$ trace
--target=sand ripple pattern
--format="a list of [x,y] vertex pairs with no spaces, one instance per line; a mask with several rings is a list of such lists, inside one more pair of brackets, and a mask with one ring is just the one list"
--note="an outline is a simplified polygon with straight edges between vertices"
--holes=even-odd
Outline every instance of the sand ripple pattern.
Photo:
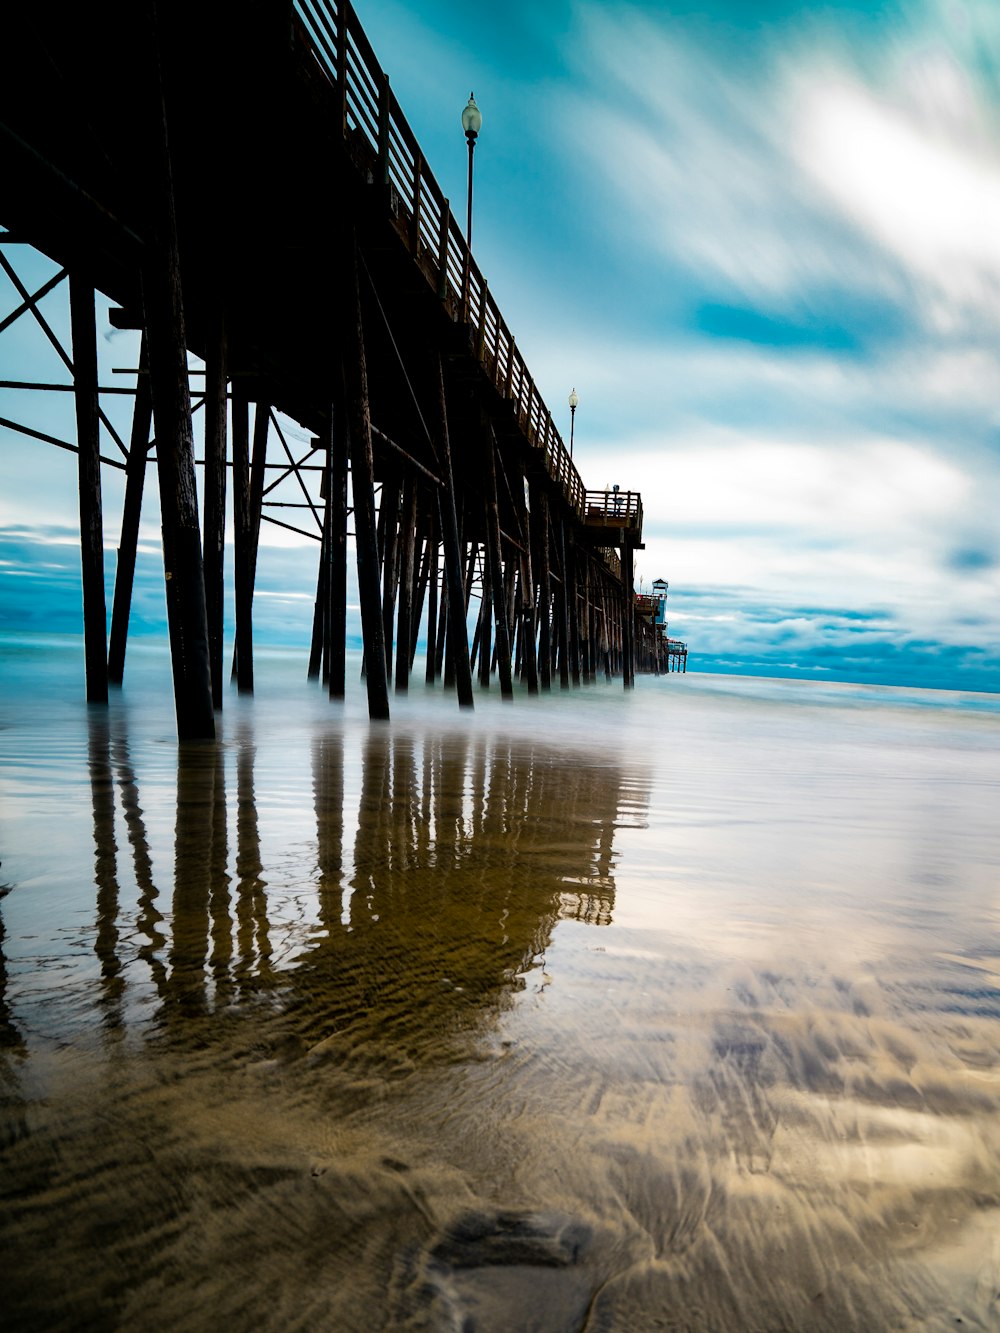
[[[927,719],[886,721],[861,766],[843,737],[854,716],[767,727],[765,713],[691,696],[685,773],[631,721],[629,734],[574,744],[530,728],[316,725],[279,737],[241,710],[220,746],[154,749],[139,725],[113,713],[34,751],[10,786],[22,820],[0,937],[0,1205],[5,1327],[21,1330],[137,1329],[521,1331],[1000,1328],[1000,963],[993,901],[1000,850],[988,813],[997,788],[995,752],[965,722],[930,733]],[[929,810],[947,799],[947,826],[932,834]],[[24,850],[44,825],[48,843]]]

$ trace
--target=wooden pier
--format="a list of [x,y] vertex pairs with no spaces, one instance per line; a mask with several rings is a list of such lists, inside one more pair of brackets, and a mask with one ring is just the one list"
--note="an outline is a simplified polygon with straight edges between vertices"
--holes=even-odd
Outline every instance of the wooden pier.
[[[8,418],[0,423],[78,453],[87,697],[98,702],[122,680],[144,480],[154,461],[159,486],[168,618],[179,736],[210,737],[231,667],[239,691],[253,691],[253,596],[261,524],[270,521],[315,539],[318,556],[309,674],[339,698],[345,690],[348,537],[354,535],[369,715],[388,718],[391,692],[409,687],[420,626],[426,626],[425,681],[453,688],[461,705],[472,707],[475,679],[511,698],[518,680],[532,693],[618,675],[629,689],[636,671],[686,669],[686,647],[662,635],[633,597],[633,552],[642,549],[642,501],[637,491],[587,490],[351,7],[343,0],[246,0],[196,5],[189,0],[112,0],[61,12],[57,24],[23,6],[10,20],[0,62],[0,154],[4,183],[0,262],[22,299],[0,330],[23,318],[38,322],[72,376],[78,438],[61,441]],[[108,387],[97,381],[94,289],[112,299],[115,326],[142,331],[130,437],[121,439],[102,407]],[[103,574],[102,465],[125,469],[125,500],[109,640]],[[223,659],[223,562],[227,491],[234,516],[235,660]],[[16,250],[27,243],[61,267],[42,292],[30,292],[18,276]],[[37,306],[58,281],[69,293],[73,346],[64,348]],[[189,354],[204,361],[193,403],[203,419],[197,455]],[[293,450],[281,422],[298,423],[310,444]],[[37,383],[18,386],[36,392],[70,387]]]

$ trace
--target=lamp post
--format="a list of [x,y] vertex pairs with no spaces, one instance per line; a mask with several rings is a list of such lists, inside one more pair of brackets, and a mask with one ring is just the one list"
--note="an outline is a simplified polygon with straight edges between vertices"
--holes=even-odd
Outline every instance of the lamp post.
[[572,460],[573,454],[573,447],[575,420],[575,414],[578,404],[579,398],[574,387],[568,398],[571,415],[570,450],[570,457]]
[[482,123],[482,116],[474,98],[474,94],[470,93],[469,101],[462,113],[461,122],[468,144],[468,186],[467,209],[467,248],[471,253],[473,192],[473,158],[475,145]]

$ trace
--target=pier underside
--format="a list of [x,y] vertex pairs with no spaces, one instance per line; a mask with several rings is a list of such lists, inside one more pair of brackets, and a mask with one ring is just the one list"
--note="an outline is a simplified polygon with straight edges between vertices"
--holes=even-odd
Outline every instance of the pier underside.
[[[148,1],[68,11],[52,26],[29,10],[14,15],[2,57],[0,147],[5,182],[0,257],[22,298],[19,318],[41,320],[37,299],[17,278],[17,246],[28,243],[58,263],[72,304],[72,348],[62,348],[76,398],[87,657],[88,697],[100,700],[122,677],[144,474],[156,462],[179,734],[211,736],[229,664],[223,662],[223,551],[228,491],[234,519],[237,684],[253,690],[253,592],[261,522],[276,522],[315,539],[320,557],[309,672],[343,694],[348,537],[355,543],[370,714],[388,717],[390,688],[406,690],[420,632],[427,641],[425,679],[453,686],[462,705],[472,705],[474,675],[510,696],[518,678],[532,691],[619,674],[628,688],[637,669],[668,670],[670,642],[634,610],[632,554],[642,546],[642,504],[638,492],[588,493],[349,5],[256,0],[209,6]],[[96,368],[94,290],[114,301],[113,323],[142,333],[131,436],[114,440],[112,461],[127,471],[126,499],[108,647],[103,587],[100,473],[110,434]],[[193,427],[189,354],[202,359],[203,426]],[[311,445],[296,456],[280,430],[283,417],[299,424]],[[299,490],[297,505],[274,500],[275,487],[290,480]]]

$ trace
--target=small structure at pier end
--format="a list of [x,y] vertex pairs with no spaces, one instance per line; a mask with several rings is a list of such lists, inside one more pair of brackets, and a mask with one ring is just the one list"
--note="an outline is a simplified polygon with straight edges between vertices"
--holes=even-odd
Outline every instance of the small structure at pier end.
[[[309,672],[337,698],[345,693],[348,536],[354,536],[370,716],[388,718],[390,689],[407,690],[420,626],[426,627],[426,681],[442,679],[471,707],[474,674],[510,698],[516,676],[533,692],[619,674],[628,689],[636,672],[687,659],[633,595],[633,556],[642,546],[642,502],[636,490],[588,491],[426,160],[348,0],[230,0],[207,7],[192,0],[110,0],[99,6],[68,7],[52,25],[23,5],[9,16],[0,58],[0,159],[4,182],[0,261],[20,304],[0,321],[0,334],[25,319],[40,328],[69,381],[2,382],[6,391],[73,393],[77,437],[64,440],[8,415],[0,425],[77,454],[88,699],[100,702],[123,677],[144,480],[151,465],[158,481],[178,735],[210,738],[223,700],[223,562],[228,491],[234,520],[235,678],[241,692],[253,690],[253,597],[262,522],[273,523],[313,539],[318,558]],[[142,342],[127,385],[98,383],[95,290],[111,299],[113,325],[138,331]],[[109,466],[125,473],[125,497],[108,638],[100,474]],[[42,251],[59,269],[42,290],[30,291],[18,273],[17,250],[26,245]],[[38,305],[59,284],[69,293],[71,345],[65,345]],[[105,395],[125,391],[135,400],[130,431],[114,429]],[[193,382],[190,355],[202,362]]]
[[651,593],[646,594],[641,591],[635,594],[635,610],[638,628],[637,657],[637,669],[656,674],[663,672],[686,672],[687,662],[687,644],[681,641],[669,638],[666,610],[669,586],[666,580],[658,579],[653,581]]

